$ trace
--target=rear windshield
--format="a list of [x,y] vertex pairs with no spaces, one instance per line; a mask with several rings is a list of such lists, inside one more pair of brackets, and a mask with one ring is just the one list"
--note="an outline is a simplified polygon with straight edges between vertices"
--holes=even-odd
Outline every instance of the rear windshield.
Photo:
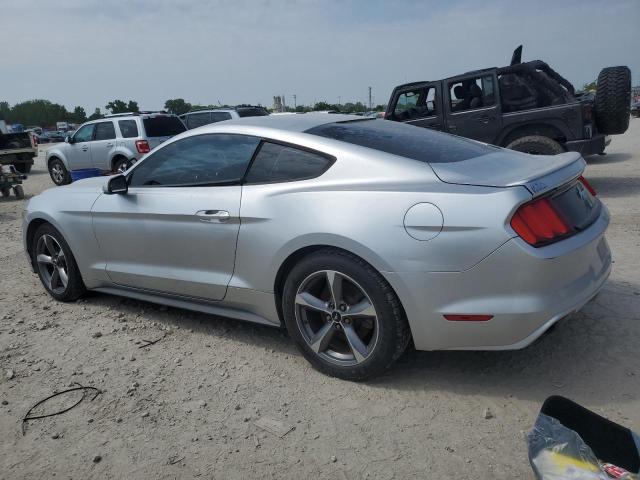
[[246,108],[238,108],[237,111],[239,117],[265,116],[269,115],[268,111],[267,111],[263,108],[258,108],[248,107]]
[[466,139],[433,131],[428,129],[382,119],[372,120],[361,120],[331,123],[318,126],[306,131],[308,133],[365,147],[429,163],[449,163],[461,161],[491,153],[496,148]]
[[147,137],[158,137],[173,136],[186,131],[186,128],[179,118],[175,116],[155,116],[143,120],[145,130]]

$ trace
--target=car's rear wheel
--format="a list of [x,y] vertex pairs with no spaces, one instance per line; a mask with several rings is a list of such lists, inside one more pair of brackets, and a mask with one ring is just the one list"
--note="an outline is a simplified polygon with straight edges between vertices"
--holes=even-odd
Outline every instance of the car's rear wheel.
[[61,160],[57,158],[54,158],[50,160],[48,167],[51,179],[57,186],[64,185],[71,183],[71,178],[69,173]]
[[323,250],[306,257],[293,268],[286,280],[283,297],[283,312],[287,328],[305,358],[317,369],[332,376],[350,380],[361,380],[381,374],[402,354],[410,340],[410,331],[398,298],[383,277],[366,262],[352,254],[338,250]]
[[120,174],[124,173],[131,165],[131,163],[127,158],[123,157],[117,157],[114,162],[113,167],[113,171]]
[[529,135],[517,139],[508,144],[506,148],[518,151],[535,155],[555,155],[565,152],[564,147],[557,141],[545,136],[539,135]]
[[74,257],[67,243],[59,232],[51,224],[43,224],[36,231],[31,249],[32,259],[42,283],[49,294],[57,300],[68,302],[76,300],[84,294],[86,290]]

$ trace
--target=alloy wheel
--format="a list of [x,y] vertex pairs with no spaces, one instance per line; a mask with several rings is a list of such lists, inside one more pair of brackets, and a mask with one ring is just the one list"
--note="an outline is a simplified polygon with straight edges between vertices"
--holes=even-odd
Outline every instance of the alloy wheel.
[[372,301],[362,287],[354,280],[345,274],[331,270],[322,270],[309,275],[298,288],[295,300],[295,315],[297,324],[307,345],[318,355],[331,363],[342,366],[358,365],[366,360],[374,350],[378,339],[378,316]]
[[48,288],[53,292],[57,294],[63,293],[66,289],[69,281],[68,272],[68,268],[64,252],[59,242],[52,236],[48,234],[44,234],[38,240],[36,247],[36,260],[41,277]]
[[55,183],[59,185],[63,183],[65,178],[65,173],[63,168],[62,165],[56,162],[52,165],[51,170],[51,176]]

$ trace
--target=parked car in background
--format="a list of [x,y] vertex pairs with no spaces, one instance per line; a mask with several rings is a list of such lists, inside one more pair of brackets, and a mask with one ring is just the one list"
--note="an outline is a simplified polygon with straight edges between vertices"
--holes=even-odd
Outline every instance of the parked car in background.
[[630,71],[627,66],[603,68],[598,77],[596,95],[576,92],[572,84],[562,77],[542,61],[520,62],[521,46],[515,52],[510,66],[473,71],[443,80],[418,82],[401,85],[393,90],[385,115],[386,119],[443,131],[531,154],[556,154],[568,151],[577,151],[584,155],[601,154],[610,141],[608,135],[621,134],[628,129],[631,86]]
[[640,117],[640,102],[634,102],[631,106],[630,111],[631,115],[635,117]]
[[519,349],[529,345],[559,320],[582,307],[602,289],[611,269],[611,255],[604,235],[610,214],[582,175],[587,164],[577,152],[537,157],[386,120],[312,113],[243,119],[211,125],[185,133],[155,149],[123,175],[82,180],[67,187],[48,190],[30,200],[22,220],[25,251],[47,292],[59,301],[75,301],[88,289],[286,328],[306,358],[319,370],[346,379],[362,379],[381,374],[401,355],[411,340],[418,350],[465,349]]
[[91,168],[96,168],[104,172],[123,172],[142,156],[173,136],[186,130],[185,126],[177,116],[163,112],[140,112],[109,115],[101,119],[88,122],[79,127],[71,136],[66,136],[65,143],[47,150],[46,161],[51,178],[57,186],[71,182],[70,171]]
[[233,108],[223,108],[202,110],[198,110],[181,115],[180,117],[188,129],[196,128],[205,125],[222,121],[239,118],[257,116],[265,116],[270,114],[264,107],[256,106],[243,105]]
[[53,143],[64,142],[65,139],[67,135],[67,133],[62,131],[48,131],[50,132],[46,132],[49,140],[49,143]]

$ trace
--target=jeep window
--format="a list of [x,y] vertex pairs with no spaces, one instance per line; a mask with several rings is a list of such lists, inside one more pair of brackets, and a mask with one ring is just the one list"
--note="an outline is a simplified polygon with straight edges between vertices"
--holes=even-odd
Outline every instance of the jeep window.
[[223,134],[205,134],[186,137],[155,150],[134,169],[128,181],[131,187],[163,186],[167,187],[184,186],[210,186],[218,184],[230,184],[239,182],[244,175],[247,167],[260,140],[259,138],[241,135]]
[[466,79],[448,83],[450,106],[450,111],[455,112],[469,110],[491,106],[495,104],[495,92],[493,80],[493,76],[489,75],[485,76]]
[[211,122],[214,123],[216,122],[228,120],[232,118],[230,113],[228,112],[211,112]]
[[437,114],[436,110],[435,95],[436,91],[435,87],[425,87],[401,93],[394,109],[393,116],[393,120],[409,120],[428,117]]
[[196,128],[211,123],[211,116],[209,112],[203,112],[199,113],[193,113],[188,115],[186,119],[187,128],[190,129]]
[[122,138],[133,138],[138,137],[138,130],[137,125],[135,120],[120,120],[118,123]]
[[434,163],[447,163],[461,161],[494,152],[496,148],[491,146],[463,138],[444,134],[408,124],[380,119],[365,119],[352,121],[329,123],[309,129],[304,132],[373,149],[423,162]]
[[333,162],[332,158],[321,154],[283,145],[265,142],[260,149],[253,162],[246,178],[247,183],[260,183],[285,182],[308,179],[317,177],[324,173]]
[[116,138],[115,129],[112,121],[106,121],[108,122],[103,122],[95,124],[95,129],[94,140],[98,141],[99,140],[108,140]]
[[186,131],[186,128],[177,116],[162,115],[146,118],[143,121],[144,127],[147,137],[158,137],[173,136]]
[[74,135],[73,138],[74,143],[91,141],[93,134],[95,124],[83,125]]

